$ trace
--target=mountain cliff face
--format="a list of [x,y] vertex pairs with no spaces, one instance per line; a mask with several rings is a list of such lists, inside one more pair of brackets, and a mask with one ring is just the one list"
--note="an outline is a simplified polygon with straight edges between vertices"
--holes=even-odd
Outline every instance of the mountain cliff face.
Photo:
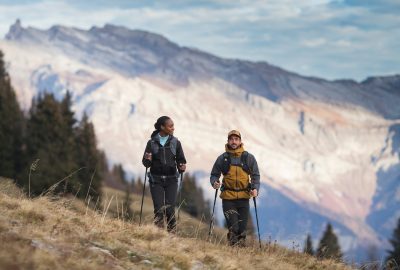
[[[154,122],[161,115],[170,115],[176,123],[176,135],[182,142],[189,162],[188,169],[202,175],[200,182],[212,197],[206,174],[218,155],[223,152],[227,132],[234,128],[242,131],[245,148],[256,156],[262,175],[263,189],[259,200],[261,215],[265,217],[261,228],[264,240],[270,235],[285,241],[302,238],[308,231],[319,238],[325,221],[330,220],[336,224],[345,250],[352,250],[361,243],[385,247],[387,237],[400,213],[399,162],[400,76],[372,77],[360,83],[349,80],[329,81],[300,75],[280,69],[265,62],[252,62],[234,59],[224,59],[195,49],[182,47],[159,35],[111,25],[83,30],[61,26],[54,26],[47,30],[24,28],[17,21],[0,45],[9,63],[9,70],[21,104],[27,109],[33,97],[42,91],[50,91],[60,98],[68,89],[73,93],[75,111],[79,117],[85,110],[95,125],[100,147],[104,149],[112,162],[120,162],[131,174],[140,175],[144,172],[140,160]],[[273,229],[280,227],[280,233]]]

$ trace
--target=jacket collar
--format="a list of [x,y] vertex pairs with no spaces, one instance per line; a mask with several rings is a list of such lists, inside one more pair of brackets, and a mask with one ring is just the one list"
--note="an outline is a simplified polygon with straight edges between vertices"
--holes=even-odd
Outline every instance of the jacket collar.
[[[160,141],[159,133],[158,133],[151,138],[153,141],[154,141],[159,143]],[[169,135],[168,139],[166,143],[167,144],[173,137],[173,135]]]
[[239,156],[245,151],[244,149],[243,142],[238,148],[234,150],[229,148],[228,144],[225,145],[225,151],[230,154],[234,156]]

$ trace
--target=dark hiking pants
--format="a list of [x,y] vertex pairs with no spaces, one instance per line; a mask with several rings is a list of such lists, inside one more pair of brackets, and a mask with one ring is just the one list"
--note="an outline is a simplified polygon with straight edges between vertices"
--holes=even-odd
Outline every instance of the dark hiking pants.
[[228,240],[230,245],[234,245],[239,244],[244,245],[246,236],[246,230],[249,213],[249,199],[238,199],[236,200],[222,200],[223,211],[225,217],[229,232],[228,233]]
[[178,183],[178,179],[174,176],[165,178],[157,176],[150,176],[150,189],[154,207],[154,222],[159,228],[164,228],[164,218],[166,215],[167,223],[167,228],[169,232],[174,232],[176,228],[175,209],[176,200]]

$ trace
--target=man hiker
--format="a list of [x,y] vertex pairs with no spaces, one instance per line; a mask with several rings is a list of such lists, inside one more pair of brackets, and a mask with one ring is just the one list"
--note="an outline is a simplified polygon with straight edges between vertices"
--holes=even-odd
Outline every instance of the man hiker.
[[[258,166],[255,157],[251,154],[244,150],[240,132],[236,130],[233,130],[228,133],[228,140],[225,146],[225,153],[221,154],[215,162],[211,172],[210,182],[214,189],[221,188],[221,195],[223,210],[227,225],[229,230],[227,236],[229,244],[233,245],[245,246],[246,232],[246,228],[249,215],[249,198],[257,196],[260,185],[260,176]],[[222,186],[219,180],[221,173],[223,175]]]
[[143,157],[142,162],[145,167],[150,169],[149,177],[150,189],[154,207],[154,224],[161,228],[164,228],[164,218],[166,215],[167,221],[167,230],[172,233],[176,233],[176,226],[175,209],[178,181],[178,176],[177,172],[182,173],[186,170],[186,161],[181,143],[173,134],[175,129],[174,124],[171,118],[167,116],[161,116],[154,125],[155,129],[151,135],[151,139],[147,143]]

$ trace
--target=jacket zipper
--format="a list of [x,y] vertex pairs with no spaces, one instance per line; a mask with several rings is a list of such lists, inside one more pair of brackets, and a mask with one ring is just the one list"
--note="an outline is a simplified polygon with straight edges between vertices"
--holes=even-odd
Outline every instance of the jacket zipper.
[[[238,189],[238,166],[234,166],[236,167],[236,189]],[[238,197],[239,193],[240,192],[236,192],[237,196],[237,199],[239,199],[239,195]]]
[[166,158],[165,151],[165,147],[163,147],[163,151],[164,163],[166,166]]

